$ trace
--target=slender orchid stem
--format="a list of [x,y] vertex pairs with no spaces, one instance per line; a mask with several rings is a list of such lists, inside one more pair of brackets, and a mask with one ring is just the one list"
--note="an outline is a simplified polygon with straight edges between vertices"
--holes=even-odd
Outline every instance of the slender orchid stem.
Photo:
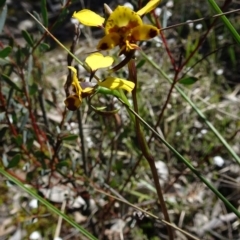
[[[135,117],[135,124],[136,132],[140,148],[144,157],[145,157],[149,164],[152,174],[158,197],[164,217],[167,222],[170,222],[170,220],[167,209],[164,199],[163,194],[159,180],[159,178],[154,159],[151,153],[144,135],[141,128],[139,119]],[[134,109],[135,112],[138,113],[137,91],[137,73],[135,64],[135,60],[132,59],[128,64],[129,76],[129,80],[133,81],[135,83],[135,87],[133,91],[132,92],[132,97]],[[170,226],[167,226],[168,233],[169,239],[173,240],[174,239],[173,230]]]

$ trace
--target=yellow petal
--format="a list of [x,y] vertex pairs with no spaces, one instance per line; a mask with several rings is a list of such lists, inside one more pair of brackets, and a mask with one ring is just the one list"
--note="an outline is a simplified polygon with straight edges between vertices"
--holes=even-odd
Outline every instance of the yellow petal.
[[78,12],[74,12],[73,16],[72,17],[77,19],[78,21],[84,25],[89,26],[94,26],[99,27],[97,26],[102,26],[105,20],[104,18],[92,11],[87,9],[84,9]]
[[162,1],[160,0],[150,0],[144,7],[137,12],[137,14],[141,16],[150,12],[157,7],[157,5]]
[[[129,41],[126,41],[126,45],[124,46],[127,52],[135,49],[139,49],[139,46],[138,45],[133,43],[129,43]],[[120,53],[122,49],[123,48],[121,48]]]
[[[93,87],[85,87],[87,88],[83,88],[81,95],[82,98],[85,98],[93,94],[95,90],[95,88]],[[88,82],[83,82],[86,83]]]
[[158,35],[160,31],[159,30],[157,27],[151,25],[147,25],[143,24],[145,25],[139,26],[133,29],[132,34],[132,39],[135,41],[141,41],[150,39]]
[[80,106],[82,101],[81,98],[80,98],[76,95],[72,95],[70,96],[67,98],[66,98],[64,102],[66,106],[69,110],[73,111],[77,110]]
[[97,49],[100,50],[108,50],[113,48],[118,45],[119,45],[120,41],[120,35],[119,35],[116,33],[112,33],[110,34],[109,34],[103,37],[99,42],[97,46]]
[[127,34],[131,29],[137,26],[142,25],[142,21],[139,15],[133,11],[129,8],[122,6],[118,6],[112,13],[107,20],[105,28],[105,34],[113,33],[113,32],[117,33],[121,35]]
[[75,88],[76,92],[76,94],[80,97],[82,90],[81,85],[80,87],[79,81],[77,77],[77,70],[73,67],[72,66],[68,66],[68,67],[73,73],[72,80],[72,84]]
[[112,57],[108,56],[104,57],[101,53],[94,53],[90,55],[89,55],[86,59],[85,61],[88,65],[93,71],[98,69],[101,68],[105,68],[111,66],[114,61],[114,59]]
[[84,89],[83,88],[82,93],[91,94],[94,90],[94,88],[88,87]]
[[135,84],[133,82],[123,79],[111,77],[107,77],[103,82],[99,82],[98,85],[100,86],[114,90],[115,89],[123,89],[129,92],[131,92],[134,88]]

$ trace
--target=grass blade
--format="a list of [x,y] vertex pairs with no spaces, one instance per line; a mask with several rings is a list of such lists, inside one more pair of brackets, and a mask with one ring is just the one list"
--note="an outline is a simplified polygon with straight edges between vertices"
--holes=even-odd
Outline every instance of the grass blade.
[[2,168],[0,168],[0,174],[1,174],[17,185],[30,195],[35,198],[44,205],[51,211],[56,214],[60,216],[71,225],[75,228],[79,230],[82,234],[92,240],[97,240],[97,238],[96,238],[86,230],[80,226],[73,220],[71,219],[66,215],[46,200],[40,196],[33,190],[26,186],[25,185]]
[[[228,29],[235,40],[239,45],[240,43],[240,36],[236,30],[228,19],[225,15],[224,15],[220,16],[220,17],[224,24]],[[214,0],[208,0],[209,3],[213,9],[217,14],[221,14],[223,13],[220,8]]]

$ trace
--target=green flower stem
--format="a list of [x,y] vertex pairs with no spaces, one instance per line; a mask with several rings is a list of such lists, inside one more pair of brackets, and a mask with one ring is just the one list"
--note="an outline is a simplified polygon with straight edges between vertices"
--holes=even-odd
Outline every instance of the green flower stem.
[[[97,94],[98,93],[106,95],[112,95],[118,98],[119,100],[120,98],[123,103],[124,101],[124,105],[126,105],[130,107],[131,109],[131,105],[128,100],[128,99],[122,89],[114,90],[112,90],[99,86],[97,90]],[[132,115],[132,112],[127,109],[128,112],[132,122],[135,123],[135,117],[133,113]]]
[[[176,85],[175,84],[175,88],[181,95],[185,100],[185,101],[189,103],[189,104],[195,111],[204,122],[211,130],[219,140],[225,147],[231,155],[236,161],[240,166],[240,157],[238,156],[227,142],[218,131],[212,124],[212,123],[208,121],[204,114],[202,113],[200,109],[198,109],[196,105],[192,102],[190,98],[187,97],[187,96],[181,88]],[[169,82],[172,83],[172,80],[168,77],[166,73],[162,71],[162,70],[154,61],[150,60],[146,54],[142,51],[141,52],[142,56],[160,73],[161,73],[164,78]]]
[[[119,98],[119,99],[125,106],[130,114],[131,118],[131,119],[135,117],[139,119],[142,123],[152,131],[156,137],[172,151],[176,156],[180,160],[201,180],[217,197],[223,201],[226,206],[234,212],[236,216],[240,217],[240,212],[222,195],[205,177],[201,175],[201,174],[197,169],[193,167],[191,163],[186,159],[172,146],[159,135],[151,126],[147,123],[133,110],[124,93],[119,93],[119,91],[115,90],[111,90],[103,88],[99,88],[99,92],[103,94],[108,94],[113,95]],[[191,100],[187,98],[187,96],[183,93],[185,92],[180,91],[181,94],[183,94],[186,101]],[[196,108],[196,111],[201,113],[201,111]],[[166,75],[164,75],[167,79],[168,79]],[[193,106],[196,106],[193,104],[192,102]],[[170,78],[169,81],[171,81]]]
[[[240,44],[240,36],[236,30],[228,19],[225,15],[221,16],[220,17],[224,24],[228,29],[237,43]],[[209,3],[214,10],[217,14],[221,14],[223,13],[215,1],[216,0],[208,0]]]
[[[157,171],[154,158],[151,153],[144,135],[138,118],[135,118],[135,123],[136,133],[139,145],[143,155],[145,157],[149,164],[154,182],[158,197],[163,214],[166,221],[170,223],[170,220],[167,208],[164,199],[161,187],[159,180],[158,171]],[[135,87],[132,92],[132,97],[134,109],[138,114],[137,90],[137,73],[134,59],[131,59],[128,64],[129,76],[129,80],[133,81],[135,83]],[[173,229],[168,225],[167,224],[167,228],[169,239],[172,240],[174,239]]]
[[65,214],[55,207],[50,203],[46,200],[40,196],[35,192],[35,189],[33,190],[28,187],[10,174],[2,168],[0,168],[0,174],[1,174],[21,188],[30,195],[35,198],[44,205],[51,211],[59,216],[60,216],[71,225],[76,229],[77,229],[85,236],[92,240],[98,240],[94,236],[82,227],[78,225],[75,221],[70,218]]

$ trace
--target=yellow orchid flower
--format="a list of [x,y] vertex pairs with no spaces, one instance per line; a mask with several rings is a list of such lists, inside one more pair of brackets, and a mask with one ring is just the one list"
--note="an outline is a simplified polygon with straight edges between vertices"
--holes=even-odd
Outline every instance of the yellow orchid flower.
[[64,102],[66,106],[69,110],[73,111],[77,110],[80,106],[82,102],[82,98],[83,98],[92,94],[94,90],[94,88],[92,87],[85,87],[83,88],[79,82],[78,78],[77,77],[77,71],[74,67],[70,66],[68,67],[72,72],[72,85],[74,93],[74,94],[67,97],[64,101]]
[[[71,95],[66,98],[64,102],[66,106],[69,110],[73,111],[77,110],[80,106],[82,102],[82,99],[93,94],[95,90],[95,86],[88,86],[92,83],[86,82],[80,82],[79,84],[79,81],[77,77],[77,72],[75,68],[71,66],[67,67],[72,71],[72,84],[74,92],[75,93]],[[134,89],[135,85],[133,82],[124,79],[108,76],[104,81],[100,82],[99,81],[96,85],[107,88],[112,90],[119,89],[123,89],[129,92],[130,92]],[[93,61],[93,63],[95,63],[96,62],[91,60],[90,63],[90,67]],[[94,66],[92,67],[96,67],[96,64],[93,64]],[[110,61],[107,63],[110,64]],[[103,63],[101,66],[103,67]],[[98,54],[97,59],[99,56]],[[105,65],[106,67],[106,62]]]
[[[149,12],[153,10],[160,2],[160,0],[150,0],[147,5],[137,12],[132,11],[131,9],[123,6],[118,6],[110,15],[106,21],[105,26],[105,35],[99,42],[97,46],[97,50],[107,50],[118,46],[120,47],[120,51],[119,55],[126,54],[131,51],[139,48],[136,41],[141,41],[150,39],[158,35],[160,31],[157,27],[150,25],[143,24],[142,20],[140,16]],[[98,26],[103,24],[103,20],[99,15],[99,18],[93,17],[93,12],[85,9],[77,13],[74,13],[73,17],[77,18],[82,24],[89,26]]]

